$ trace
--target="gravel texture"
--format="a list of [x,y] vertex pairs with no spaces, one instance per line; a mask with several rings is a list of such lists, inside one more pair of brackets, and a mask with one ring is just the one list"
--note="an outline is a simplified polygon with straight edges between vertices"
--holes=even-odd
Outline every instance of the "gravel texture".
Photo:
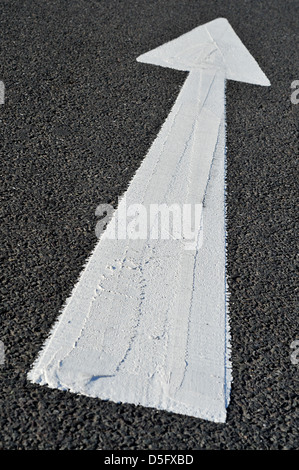
[[[0,367],[0,450],[61,450],[65,449],[150,450],[243,449],[298,450],[298,366],[291,361],[291,343],[298,338],[298,283],[296,257],[298,250],[298,128],[299,106],[291,103],[291,82],[298,78],[298,32],[299,2],[288,0],[219,1],[213,0],[71,0],[2,0],[0,4],[0,79],[5,83],[5,104],[0,106],[1,190],[1,295],[0,338],[5,348],[5,362]],[[228,264],[232,345],[233,385],[226,424],[216,424],[193,418],[125,404],[116,404],[34,385],[28,382],[26,376],[95,244],[96,206],[101,203],[117,204],[169,112],[186,77],[182,72],[136,63],[139,55],[197,26],[220,16],[226,17],[273,84],[267,88],[233,82],[227,82],[227,192]]]

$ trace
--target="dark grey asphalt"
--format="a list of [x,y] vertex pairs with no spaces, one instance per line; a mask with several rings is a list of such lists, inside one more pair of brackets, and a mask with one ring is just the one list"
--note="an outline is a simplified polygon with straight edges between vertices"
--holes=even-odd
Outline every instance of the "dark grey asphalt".
[[[2,0],[0,4],[0,78],[6,86],[5,104],[0,106],[1,158],[1,291],[0,339],[5,345],[5,363],[0,368],[0,450],[58,449],[145,449],[184,450],[209,449],[253,450],[298,449],[298,366],[290,362],[291,344],[298,337],[298,289],[296,257],[298,250],[298,128],[299,106],[290,103],[291,82],[299,77],[298,63],[299,1],[193,0],[47,0]],[[136,63],[137,56],[197,26],[220,16],[226,17],[271,81],[272,87],[266,88],[232,82],[227,83],[227,105],[228,263],[233,372],[234,381],[226,425],[128,405],[119,405],[29,384],[26,376],[96,241],[94,212],[99,203],[117,203],[169,112],[186,75],[180,72]]]

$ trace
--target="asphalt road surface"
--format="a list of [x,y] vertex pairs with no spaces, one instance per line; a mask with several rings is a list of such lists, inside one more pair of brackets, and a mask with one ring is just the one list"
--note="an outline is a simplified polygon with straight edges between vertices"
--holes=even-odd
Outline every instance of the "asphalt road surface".
[[[0,80],[5,84],[5,103],[0,106],[1,160],[1,292],[0,340],[5,352],[0,371],[0,450],[108,449],[121,450],[238,450],[298,450],[298,359],[292,345],[298,337],[298,284],[296,274],[298,219],[298,129],[299,105],[291,102],[291,83],[299,78],[298,62],[299,1],[193,0],[52,0],[2,0],[0,4]],[[232,347],[233,384],[226,425],[216,423],[127,404],[116,404],[35,385],[28,382],[27,375],[97,240],[95,208],[101,203],[117,204],[168,114],[186,77],[186,73],[135,62],[139,55],[217,17],[225,17],[271,81],[270,88],[229,81],[226,90],[227,140],[227,189],[228,266]]]

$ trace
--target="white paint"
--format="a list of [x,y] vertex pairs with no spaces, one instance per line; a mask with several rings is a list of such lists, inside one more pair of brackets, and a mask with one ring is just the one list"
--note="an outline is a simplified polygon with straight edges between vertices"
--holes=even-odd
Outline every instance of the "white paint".
[[295,90],[291,95],[291,100],[292,104],[299,104],[299,80],[294,80],[291,84],[291,88]]
[[5,347],[3,341],[0,340],[0,365],[3,365],[5,362]]
[[0,83],[0,103],[1,105],[5,103],[5,86],[3,82],[1,80]]
[[[217,19],[186,34],[140,57],[139,61],[191,71],[166,121],[131,183],[111,221],[99,241],[40,355],[29,374],[29,379],[33,382],[102,399],[137,404],[194,416],[217,422],[225,422],[231,382],[225,260],[225,78],[263,85],[270,85],[265,76],[225,19]],[[118,218],[123,204],[143,204],[202,203],[204,199],[203,230],[198,230],[198,249],[185,250],[182,240],[133,240],[125,239],[111,240],[109,234],[115,221],[125,223]]]

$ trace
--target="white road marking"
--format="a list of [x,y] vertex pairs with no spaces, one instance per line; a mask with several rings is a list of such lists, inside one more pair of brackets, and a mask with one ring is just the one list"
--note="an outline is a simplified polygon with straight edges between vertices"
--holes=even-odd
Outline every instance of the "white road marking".
[[[138,61],[189,71],[189,75],[166,121],[127,190],[106,230],[100,239],[36,362],[28,375],[30,381],[102,399],[142,405],[198,417],[216,422],[225,422],[231,383],[230,346],[226,281],[225,184],[225,80],[229,79],[269,86],[269,81],[232,29],[227,20],[220,18],[197,28],[175,40],[139,57]],[[126,229],[123,215],[127,206],[141,204],[148,209],[153,204],[200,204],[204,201],[202,224],[196,229],[194,249],[186,249],[185,240],[173,238],[166,240],[149,236],[145,239],[112,239],[115,226]]]
[[0,83],[0,103],[1,105],[5,103],[5,86],[3,82],[1,80]]

